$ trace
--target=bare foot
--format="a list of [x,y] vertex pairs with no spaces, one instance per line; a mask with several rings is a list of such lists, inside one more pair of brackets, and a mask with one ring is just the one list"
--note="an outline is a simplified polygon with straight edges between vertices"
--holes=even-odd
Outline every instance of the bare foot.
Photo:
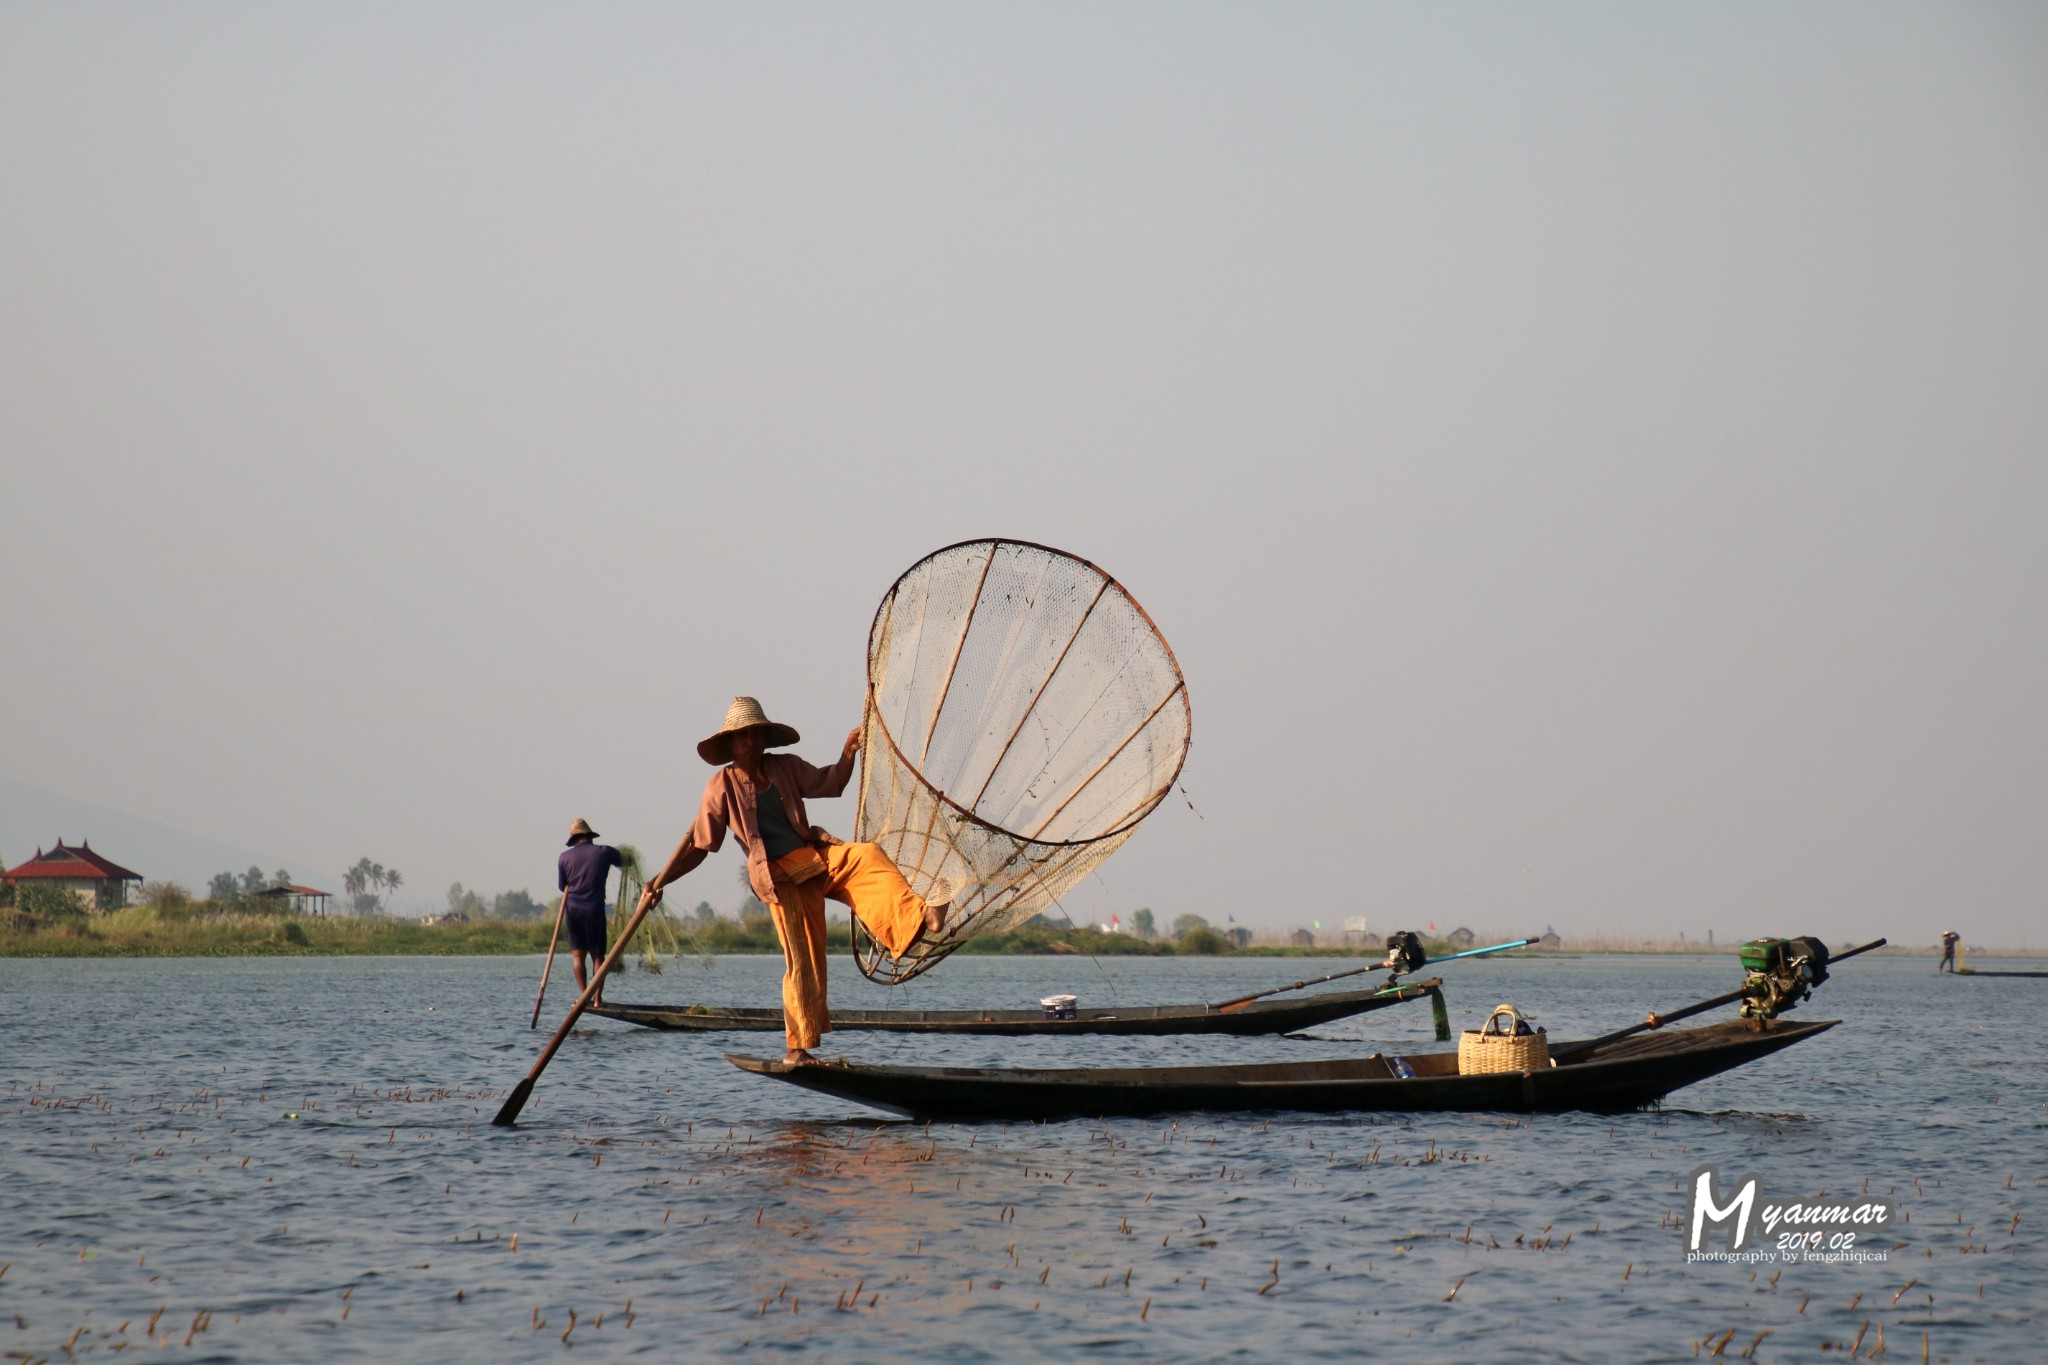
[[935,935],[943,931],[948,918],[951,906],[965,888],[965,884],[954,879],[942,877],[936,880],[931,893],[926,899],[926,909],[923,919],[923,930],[925,935]]
[[785,1053],[783,1060],[786,1065],[809,1065],[818,1064],[818,1059],[806,1050],[799,1048],[790,1048]]

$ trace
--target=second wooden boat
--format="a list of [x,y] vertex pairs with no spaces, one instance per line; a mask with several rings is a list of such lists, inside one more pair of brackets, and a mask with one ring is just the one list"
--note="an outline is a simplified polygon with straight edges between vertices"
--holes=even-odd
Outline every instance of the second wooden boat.
[[[1256,1000],[1236,1005],[1199,1003],[1078,1009],[1072,1019],[1049,1019],[1042,1010],[833,1010],[833,1030],[1018,1035],[1118,1034],[1131,1035],[1206,1034],[1247,1036],[1286,1033],[1428,997],[1441,1009],[1440,977],[1389,988],[1328,992],[1290,1001]],[[695,1031],[783,1031],[782,1009],[695,1005],[664,1006],[609,1003],[591,1006],[587,1013],[656,1029]]]
[[1203,1066],[1053,1069],[881,1066],[838,1062],[793,1065],[777,1060],[727,1055],[740,1069],[920,1120],[971,1121],[1142,1116],[1182,1112],[1628,1111],[1653,1103],[1672,1091],[1782,1050],[1835,1026],[1836,1020],[1791,1025],[1780,1021],[1737,1021],[1553,1046],[1550,1067],[1520,1071],[1459,1075],[1456,1052],[1270,1064]]

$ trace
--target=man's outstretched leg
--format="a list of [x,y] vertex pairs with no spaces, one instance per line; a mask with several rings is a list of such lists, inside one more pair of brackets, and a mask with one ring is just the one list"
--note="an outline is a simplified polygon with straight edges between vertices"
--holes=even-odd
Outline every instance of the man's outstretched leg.
[[912,892],[894,863],[878,845],[866,844],[830,844],[822,852],[827,869],[825,896],[846,905],[893,958],[899,958],[926,932],[938,932],[945,924],[946,906],[929,904]]

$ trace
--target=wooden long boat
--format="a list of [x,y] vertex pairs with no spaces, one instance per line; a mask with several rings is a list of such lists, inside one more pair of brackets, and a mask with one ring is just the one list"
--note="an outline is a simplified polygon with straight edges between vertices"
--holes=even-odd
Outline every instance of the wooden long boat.
[[[1351,1016],[1439,995],[1440,977],[1390,988],[1327,992],[1292,1001],[1256,1000],[1232,1007],[1201,1003],[1078,1009],[1073,1019],[1048,1019],[1042,1010],[832,1010],[833,1030],[1018,1035],[1116,1034],[1133,1035],[1202,1034],[1249,1036],[1292,1032]],[[586,1013],[657,1029],[699,1031],[783,1031],[782,1009],[692,1005],[679,1007],[609,1003],[591,1006]]]
[[728,1054],[728,1060],[744,1070],[921,1120],[972,1121],[1151,1115],[1177,1112],[1626,1111],[1652,1104],[1674,1090],[1775,1053],[1833,1027],[1837,1020],[1764,1026],[1739,1020],[1694,1028],[1661,1030],[1619,1039],[1555,1045],[1547,1069],[1487,1074],[1459,1074],[1455,1051],[1402,1056],[1414,1077],[1398,1076],[1392,1059],[1378,1054],[1356,1059],[1212,1066],[1051,1069],[884,1066],[833,1062],[802,1065]]
[[1989,970],[1973,968],[1963,968],[1957,970],[1954,975],[1968,977],[1996,977],[2048,979],[2048,971],[2000,970]]

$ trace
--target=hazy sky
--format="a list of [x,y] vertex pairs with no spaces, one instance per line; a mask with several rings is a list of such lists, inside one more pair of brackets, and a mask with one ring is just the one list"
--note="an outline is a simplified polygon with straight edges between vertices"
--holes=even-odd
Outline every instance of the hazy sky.
[[[2048,926],[2048,9],[2036,4],[1195,5],[0,5],[0,775],[240,846],[323,886],[361,855],[401,868],[421,909],[450,883],[545,890],[569,819],[665,853],[708,776],[692,749],[742,691],[801,729],[820,762],[859,716],[868,618],[897,572],[940,544],[995,533],[1068,547],[1117,573],[1167,632],[1191,682],[1196,741],[1177,797],[1068,904],[1077,920],[1146,906],[1274,927],[1317,921],[1619,934],[1802,932],[2043,944]],[[730,850],[678,893],[738,900]],[[8,860],[88,829],[2,829]],[[847,827],[851,799],[813,813]]]

